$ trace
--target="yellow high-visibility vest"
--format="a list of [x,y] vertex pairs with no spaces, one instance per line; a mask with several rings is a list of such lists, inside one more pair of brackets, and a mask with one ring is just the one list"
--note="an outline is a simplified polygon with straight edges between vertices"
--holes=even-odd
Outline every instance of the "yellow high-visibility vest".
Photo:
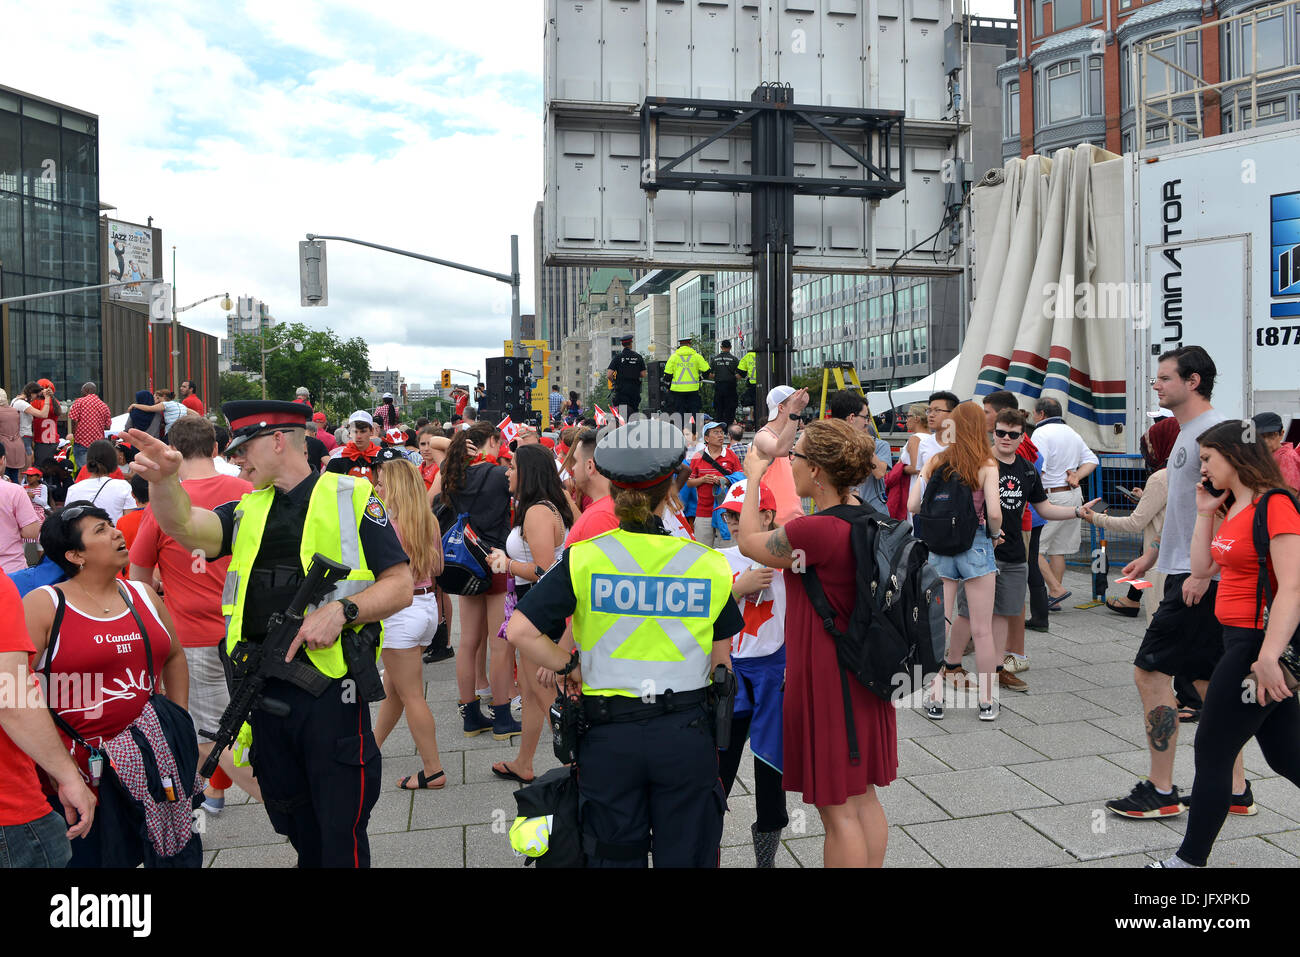
[[[354,596],[376,580],[367,565],[360,541],[360,526],[373,491],[371,484],[364,479],[332,473],[322,473],[311,493],[299,553],[301,570],[304,576],[314,554],[320,553],[353,569],[346,578],[337,582],[325,601]],[[236,507],[231,559],[222,594],[222,613],[226,620],[226,650],[230,654],[242,636],[242,621],[249,579],[261,543],[275,488],[268,486],[244,495]],[[340,678],[348,673],[340,642],[336,641],[326,649],[307,649],[308,658],[315,667],[329,678]]]
[[650,698],[670,690],[683,693],[708,686],[715,623],[731,593],[731,570],[725,556],[697,542],[671,536],[630,532],[617,529],[571,546],[568,558],[571,582],[576,599],[572,628],[580,656],[584,695]]
[[673,377],[669,390],[675,392],[696,391],[700,390],[701,374],[709,369],[708,362],[688,344],[678,348],[665,364],[664,373]]

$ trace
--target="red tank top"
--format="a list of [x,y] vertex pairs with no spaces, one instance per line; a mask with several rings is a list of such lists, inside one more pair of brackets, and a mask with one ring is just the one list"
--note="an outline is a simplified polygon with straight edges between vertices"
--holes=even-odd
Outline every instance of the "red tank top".
[[[76,588],[65,591],[66,602],[64,615],[57,635],[52,634],[47,652],[50,662],[51,696],[60,716],[89,744],[96,747],[121,732],[140,715],[152,692],[143,638],[129,609],[110,619],[91,616],[74,606]],[[132,600],[147,630],[154,661],[153,673],[160,676],[172,639],[152,608],[140,582],[128,582]],[[60,729],[60,734],[88,781],[87,750],[73,746],[73,740]],[[57,596],[50,585],[40,588],[57,604]]]

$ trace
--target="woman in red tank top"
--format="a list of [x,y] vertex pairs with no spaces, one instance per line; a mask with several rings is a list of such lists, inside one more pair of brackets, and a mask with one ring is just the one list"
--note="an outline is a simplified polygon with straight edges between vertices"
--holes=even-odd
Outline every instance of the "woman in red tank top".
[[[96,748],[122,732],[139,717],[151,695],[150,673],[161,676],[164,695],[183,708],[188,704],[188,671],[180,643],[172,639],[173,621],[159,598],[139,582],[120,582],[116,577],[129,561],[124,538],[101,508],[77,505],[51,514],[41,535],[47,553],[69,577],[57,586],[43,586],[23,598],[27,627],[35,647],[32,670],[43,671],[48,657],[50,707],[86,743]],[[93,784],[87,749],[60,728],[61,735],[85,779]],[[153,662],[146,661],[145,642],[121,589],[129,587],[132,602],[146,628]],[[57,632],[51,634],[59,591],[65,598],[65,610]],[[98,818],[83,841],[97,846]],[[79,841],[74,842],[75,865]]]

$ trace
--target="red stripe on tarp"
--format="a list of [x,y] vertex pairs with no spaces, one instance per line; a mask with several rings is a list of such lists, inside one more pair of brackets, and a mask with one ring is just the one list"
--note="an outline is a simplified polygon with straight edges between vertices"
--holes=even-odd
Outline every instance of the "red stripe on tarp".
[[1011,361],[1029,366],[1040,371],[1046,371],[1047,363],[1045,359],[1034,353],[1022,350],[1016,350],[1012,352]]
[[1065,347],[1055,345],[1050,347],[1049,352],[1049,359],[1058,359],[1064,361],[1068,364],[1071,359],[1071,350]]
[[1005,357],[995,354],[986,354],[981,361],[982,368],[993,367],[1001,370],[1005,372],[1009,366],[1009,360]]

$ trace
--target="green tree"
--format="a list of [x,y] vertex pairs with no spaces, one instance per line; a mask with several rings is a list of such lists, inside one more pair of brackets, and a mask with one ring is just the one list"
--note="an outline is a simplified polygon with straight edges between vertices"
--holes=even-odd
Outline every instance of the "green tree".
[[[365,338],[359,337],[343,340],[332,330],[313,330],[301,322],[268,328],[263,335],[240,335],[235,337],[234,348],[237,363],[255,374],[261,371],[263,348],[270,351],[265,355],[267,398],[293,400],[297,387],[305,387],[311,391],[314,408],[324,411],[330,424],[342,422],[352,410],[368,406],[369,356]],[[302,342],[302,351],[296,351],[290,341]]]
[[261,394],[260,383],[239,372],[224,372],[219,375],[219,394],[221,402],[235,401],[260,398]]

